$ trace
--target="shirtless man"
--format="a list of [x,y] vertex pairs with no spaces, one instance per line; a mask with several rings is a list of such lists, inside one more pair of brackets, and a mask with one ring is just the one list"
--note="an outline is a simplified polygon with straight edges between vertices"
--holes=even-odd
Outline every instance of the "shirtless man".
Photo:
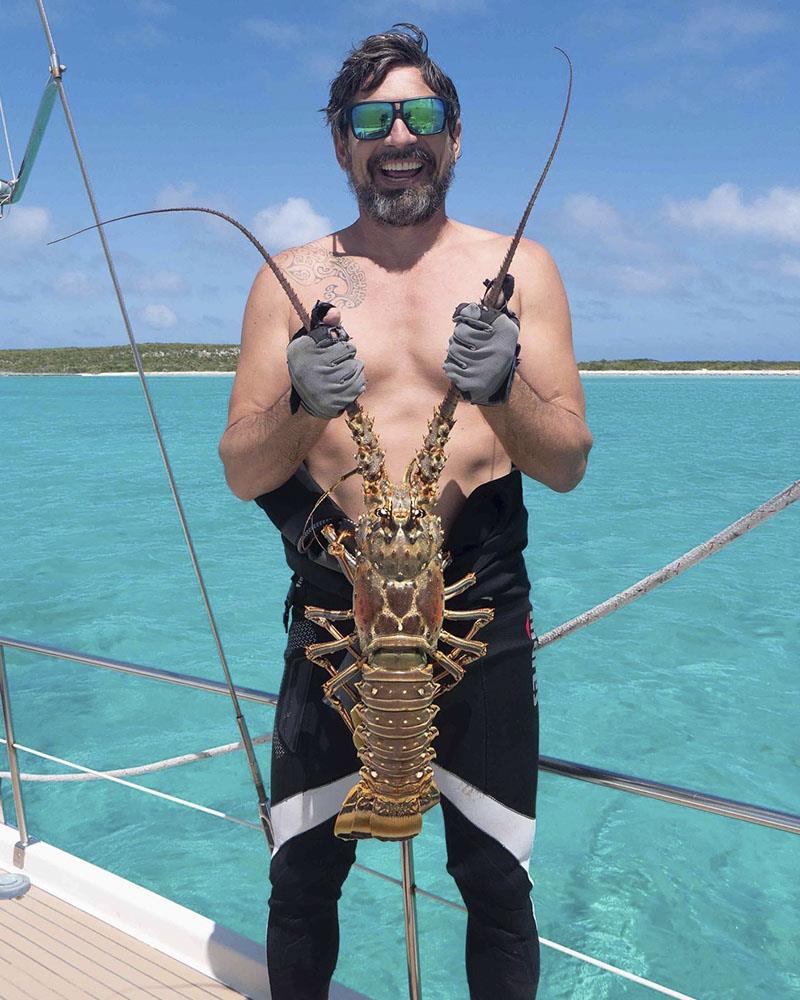
[[[457,222],[445,215],[444,196],[462,147],[459,103],[453,83],[428,56],[425,35],[408,24],[367,39],[352,51],[332,85],[327,111],[337,159],[358,199],[359,218],[341,231],[276,258],[308,306],[319,300],[332,303],[315,336],[295,338],[299,319],[267,267],[256,276],[244,316],[241,355],[220,450],[229,487],[240,499],[256,499],[281,530],[294,581],[286,605],[293,615],[275,727],[271,795],[276,844],[272,859],[268,964],[273,1000],[321,1000],[327,995],[338,952],[337,899],[355,853],[354,843],[333,837],[333,820],[360,767],[348,732],[321,697],[322,672],[303,657],[306,644],[329,638],[303,619],[304,604],[346,608],[352,595],[346,580],[321,550],[298,552],[297,538],[319,493],[353,466],[353,441],[340,412],[357,396],[375,420],[391,478],[399,481],[451,379],[471,400],[460,404],[441,483],[440,513],[452,562],[447,582],[473,570],[478,580],[455,606],[495,606],[495,621],[481,633],[490,650],[439,703],[436,779],[442,795],[449,865],[469,912],[465,963],[472,999],[531,1000],[539,975],[538,938],[530,901],[528,866],[534,829],[538,727],[527,579],[522,554],[527,537],[519,471],[562,493],[581,482],[591,442],[573,350],[567,300],[555,264],[542,246],[523,240],[512,265],[517,284],[507,312],[487,316],[475,302],[507,251],[508,237]],[[361,483],[355,476],[337,487],[325,509],[332,518],[356,520],[362,509]],[[324,336],[325,329],[342,325],[350,336]]]

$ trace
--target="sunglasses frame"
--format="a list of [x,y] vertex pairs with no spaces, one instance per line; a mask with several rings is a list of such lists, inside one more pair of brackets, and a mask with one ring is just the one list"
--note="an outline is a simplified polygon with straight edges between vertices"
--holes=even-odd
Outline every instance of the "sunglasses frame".
[[[358,102],[348,107],[346,113],[352,135],[359,141],[374,141],[386,138],[391,132],[396,119],[400,117],[410,134],[423,137],[442,134],[448,127],[451,113],[451,105],[447,100],[436,95],[427,95],[421,97],[409,98],[398,101],[380,100]],[[390,105],[392,109],[392,119],[384,135],[365,137],[357,136],[353,119],[353,109],[367,105]],[[411,102],[422,100],[438,101],[442,106],[444,114],[442,128],[434,132],[416,132],[408,122],[403,112],[405,105]]]

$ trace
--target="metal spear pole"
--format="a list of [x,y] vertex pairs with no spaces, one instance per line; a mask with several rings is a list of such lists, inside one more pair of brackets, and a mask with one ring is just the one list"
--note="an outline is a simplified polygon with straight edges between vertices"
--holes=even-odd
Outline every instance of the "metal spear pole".
[[406,951],[408,976],[409,1000],[421,1000],[421,978],[419,962],[419,943],[417,925],[416,896],[412,841],[407,839],[400,842]]
[[5,666],[4,648],[0,644],[0,701],[2,705],[2,712],[14,803],[20,840],[14,845],[13,860],[15,866],[22,868],[24,863],[24,852],[30,841],[28,833],[16,750],[11,712],[10,694]]

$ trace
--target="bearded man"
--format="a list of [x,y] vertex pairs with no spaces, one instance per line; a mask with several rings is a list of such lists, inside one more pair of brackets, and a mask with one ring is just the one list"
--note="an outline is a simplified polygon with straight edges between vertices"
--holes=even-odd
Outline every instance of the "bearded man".
[[[527,542],[527,515],[522,502],[521,472],[562,493],[574,488],[583,476],[591,443],[573,350],[568,305],[556,267],[542,246],[523,240],[514,260],[516,286],[505,309],[488,311],[472,300],[503,259],[510,239],[448,218],[443,201],[461,151],[460,107],[453,81],[427,56],[427,39],[413,24],[369,37],[350,53],[332,84],[326,112],[337,158],[358,201],[358,219],[347,228],[276,258],[304,299],[318,301],[311,336],[296,335],[297,319],[286,296],[267,267],[257,275],[245,310],[240,360],[220,449],[229,486],[239,498],[257,501],[281,531],[293,578],[286,606],[291,624],[274,730],[271,793],[275,839],[267,948],[272,1000],[324,1000],[339,953],[337,899],[355,855],[355,842],[335,838],[332,828],[343,799],[358,777],[359,763],[350,735],[322,695],[323,671],[305,659],[305,646],[330,638],[304,618],[304,605],[345,609],[352,604],[351,586],[305,525],[322,492],[352,466],[353,442],[341,414],[358,397],[375,420],[391,480],[398,481],[420,443],[431,414],[452,382],[465,396],[451,437],[438,508],[451,558],[446,583],[473,571],[478,581],[453,604],[457,608],[493,607],[495,620],[481,633],[489,654],[469,667],[463,680],[440,698],[435,774],[442,798],[448,866],[467,908],[466,970],[472,999],[532,1000],[539,980],[539,950],[528,869],[535,823],[538,723],[528,581],[522,552]],[[363,509],[360,481],[342,482],[314,514],[315,524],[354,522]]]

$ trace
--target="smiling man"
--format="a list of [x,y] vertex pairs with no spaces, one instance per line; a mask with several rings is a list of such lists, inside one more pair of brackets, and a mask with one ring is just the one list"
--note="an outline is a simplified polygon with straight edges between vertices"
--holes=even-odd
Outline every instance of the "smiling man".
[[324,1000],[339,953],[337,901],[356,852],[354,842],[335,838],[332,827],[344,796],[356,779],[359,763],[348,731],[322,697],[323,672],[303,656],[306,645],[329,637],[304,619],[304,606],[347,609],[353,600],[351,586],[315,540],[320,524],[353,522],[363,510],[361,484],[351,477],[316,508],[324,487],[336,483],[353,465],[353,442],[341,413],[357,397],[375,420],[390,477],[397,482],[421,441],[428,421],[451,382],[465,395],[450,442],[438,509],[450,555],[447,583],[473,571],[478,580],[453,606],[464,609],[492,606],[495,620],[480,633],[490,650],[440,702],[435,773],[441,793],[448,866],[468,910],[466,965],[471,998],[531,999],[539,981],[539,954],[528,870],[535,824],[538,724],[528,582],[523,555],[528,533],[520,473],[564,493],[581,481],[591,443],[572,345],[568,305],[556,267],[542,246],[523,240],[514,261],[515,286],[502,310],[487,310],[474,301],[508,249],[509,238],[447,217],[444,202],[461,149],[460,106],[453,82],[427,55],[427,39],[414,25],[400,25],[368,38],[349,54],[332,85],[326,112],[337,158],[358,201],[359,217],[348,228],[279,256],[278,261],[309,305],[316,300],[311,335],[296,331],[298,318],[268,268],[257,275],[245,310],[241,355],[220,450],[230,488],[240,499],[255,499],[281,531],[292,580],[286,608],[291,624],[274,730],[271,794],[275,833],[267,949],[272,1000]]

